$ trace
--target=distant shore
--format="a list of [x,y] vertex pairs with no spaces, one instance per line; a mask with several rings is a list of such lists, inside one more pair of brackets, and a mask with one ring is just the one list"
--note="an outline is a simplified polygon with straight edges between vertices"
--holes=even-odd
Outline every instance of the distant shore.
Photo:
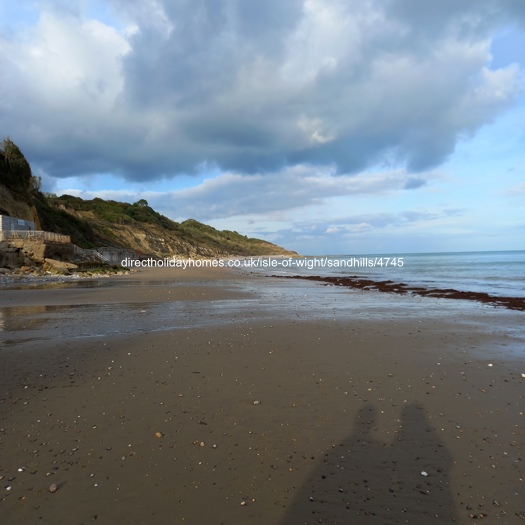
[[[148,270],[72,286],[5,289],[0,294],[0,434],[3,449],[0,465],[0,522],[9,523],[229,524],[294,525],[305,523],[455,523],[467,525],[482,517],[485,523],[523,524],[524,399],[522,313],[477,304],[454,310],[454,302],[430,298],[395,296],[376,310],[384,293],[323,287],[314,282],[270,279],[222,269]],[[273,297],[280,301],[273,311],[264,304]],[[345,301],[353,302],[351,311],[340,308]]]

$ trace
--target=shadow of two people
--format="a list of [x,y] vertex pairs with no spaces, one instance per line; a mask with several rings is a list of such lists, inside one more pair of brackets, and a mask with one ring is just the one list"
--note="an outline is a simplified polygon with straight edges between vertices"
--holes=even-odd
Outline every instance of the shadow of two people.
[[404,407],[401,417],[401,431],[392,443],[384,443],[374,439],[372,433],[377,424],[377,411],[372,405],[367,405],[357,413],[351,435],[338,445],[334,445],[325,453],[322,463],[317,466],[292,503],[281,525],[296,525],[325,523],[330,525],[363,523],[372,524],[422,524],[430,521],[442,523],[457,521],[457,517],[448,477],[453,463],[451,455],[427,419],[422,406],[413,404]]

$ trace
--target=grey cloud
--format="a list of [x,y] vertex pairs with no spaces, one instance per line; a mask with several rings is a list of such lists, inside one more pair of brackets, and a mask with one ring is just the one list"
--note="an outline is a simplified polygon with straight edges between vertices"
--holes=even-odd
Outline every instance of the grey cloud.
[[420,188],[426,184],[426,181],[422,179],[414,177],[410,177],[406,182],[404,186],[404,189],[416,189]]
[[464,214],[466,210],[462,208],[448,208],[443,210],[443,212],[446,216],[450,216],[455,217],[464,215]]
[[[488,71],[490,36],[508,21],[524,20],[522,3],[510,0],[478,2],[463,0],[431,2],[423,9],[417,0],[363,1],[353,0],[269,0],[262,2],[254,0],[111,0],[117,14],[137,28],[119,37],[103,27],[91,27],[76,14],[62,16],[79,31],[68,39],[80,38],[73,51],[50,69],[23,45],[5,39],[4,78],[10,81],[0,94],[0,115],[7,131],[34,163],[55,177],[111,172],[139,182],[199,171],[204,164],[248,174],[271,172],[299,164],[334,165],[338,174],[351,174],[375,165],[405,166],[414,173],[442,164],[453,151],[459,137],[473,134],[512,104],[521,88],[519,69]],[[47,33],[37,27],[31,46],[52,57],[48,35],[66,33],[67,25],[51,20]],[[417,177],[406,182],[406,189],[419,187]],[[111,56],[102,66],[98,62],[101,56]]]
[[408,211],[399,214],[397,223],[410,223],[429,220],[434,220],[443,215],[429,212],[413,211]]
[[[254,0],[204,0],[188,2],[168,0],[157,2],[165,17],[167,34],[163,34],[156,25],[149,25],[147,12],[139,23],[140,31],[131,38],[132,51],[124,60],[127,87],[134,103],[149,105],[172,104],[184,113],[188,105],[196,111],[202,106],[220,107],[214,103],[214,97],[234,89],[238,71],[261,55],[267,59],[280,55],[286,37],[300,19],[302,3],[297,0],[283,2],[279,0],[268,0],[261,2]],[[119,2],[120,8],[127,9],[137,7],[136,2]],[[234,119],[236,115],[230,114],[228,119]]]
[[[237,174],[224,174],[214,179],[207,180],[199,186],[156,197],[155,204],[169,216],[190,217],[205,220],[255,214],[277,212],[321,204],[329,198],[363,194],[374,194],[403,191],[411,179],[403,169],[384,173],[332,177],[330,171],[318,172],[312,167],[299,166],[294,168],[270,174],[245,176]],[[438,175],[430,173],[419,179],[421,186]]]

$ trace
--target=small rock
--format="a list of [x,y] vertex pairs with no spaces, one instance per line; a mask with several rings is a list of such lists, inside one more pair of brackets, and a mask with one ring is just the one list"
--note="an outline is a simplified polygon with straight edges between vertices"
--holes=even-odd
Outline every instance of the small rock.
[[429,474],[425,471],[421,471],[421,472],[420,474],[425,477],[429,476],[427,475]]
[[48,490],[49,490],[50,493],[54,493],[57,492],[58,488],[56,484],[55,485],[54,483],[50,485]]
[[205,442],[201,441],[199,445],[201,447],[205,447]]
[[260,405],[261,403],[261,402],[257,400],[253,402],[253,405]]
[[155,435],[156,438],[160,438],[164,435],[160,432],[156,432]]

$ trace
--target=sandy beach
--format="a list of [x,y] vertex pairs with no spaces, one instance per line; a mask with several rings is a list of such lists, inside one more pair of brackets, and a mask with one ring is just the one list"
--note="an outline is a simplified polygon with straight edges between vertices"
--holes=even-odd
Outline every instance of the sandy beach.
[[424,297],[392,296],[380,292],[331,288],[315,282],[280,280],[214,269],[177,271],[151,269],[98,281],[0,289],[0,524],[129,524],[256,525],[454,523],[525,524],[525,399],[525,341],[522,329],[525,313],[483,304]]

